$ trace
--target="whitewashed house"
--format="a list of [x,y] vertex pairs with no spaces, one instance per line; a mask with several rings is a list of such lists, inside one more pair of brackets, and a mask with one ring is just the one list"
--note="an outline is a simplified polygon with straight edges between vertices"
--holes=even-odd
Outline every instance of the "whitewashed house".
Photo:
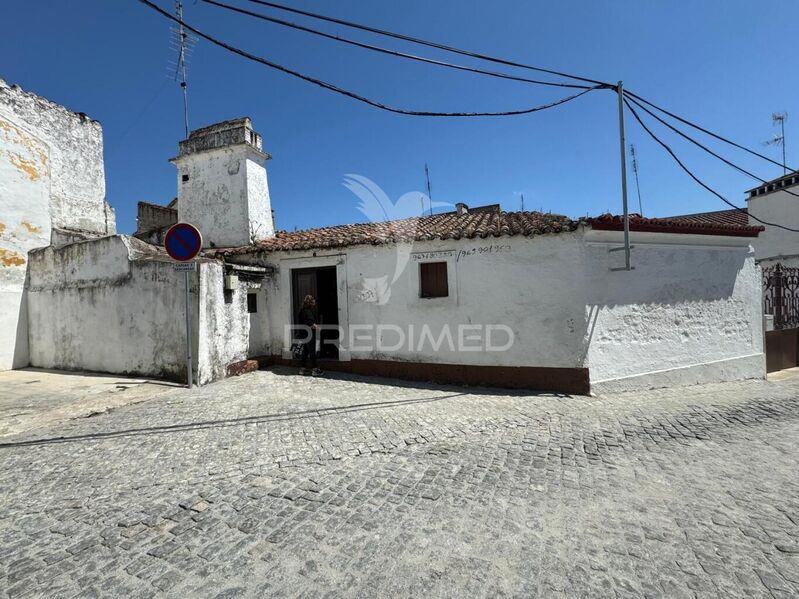
[[293,232],[275,232],[261,140],[248,119],[237,119],[197,130],[181,143],[176,159],[178,199],[169,206],[140,205],[137,237],[114,235],[39,248],[26,253],[29,363],[36,366],[185,377],[180,279],[158,243],[166,227],[176,221],[192,222],[203,231],[206,249],[192,278],[191,311],[196,376],[201,384],[224,376],[249,359],[278,364],[289,362],[293,320],[304,294],[316,295],[323,324],[320,349],[327,369],[433,381],[562,391],[576,393],[764,377],[764,363],[759,274],[751,246],[761,228],[741,224],[709,223],[694,219],[632,219],[632,271],[617,270],[623,260],[620,218],[575,219],[533,212],[507,213],[494,206],[471,210],[462,204],[452,213],[381,223],[366,223]]

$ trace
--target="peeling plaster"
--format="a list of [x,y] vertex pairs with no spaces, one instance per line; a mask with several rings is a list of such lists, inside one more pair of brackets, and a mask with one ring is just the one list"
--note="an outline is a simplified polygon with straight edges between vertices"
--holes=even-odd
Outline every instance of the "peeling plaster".
[[13,267],[20,266],[26,263],[25,257],[19,253],[8,249],[0,249],[0,265],[7,267]]

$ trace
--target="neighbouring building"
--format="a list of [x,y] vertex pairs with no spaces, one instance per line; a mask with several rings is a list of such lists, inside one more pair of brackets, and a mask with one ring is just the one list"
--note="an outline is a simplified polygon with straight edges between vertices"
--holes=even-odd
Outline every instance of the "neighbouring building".
[[26,283],[28,275],[28,252],[33,248],[112,234],[115,230],[114,212],[105,200],[102,129],[98,122],[0,80],[0,371],[29,365],[28,318]]
[[747,208],[749,221],[754,224],[759,219],[766,222],[763,233],[753,242],[756,260],[763,270],[764,307],[766,319],[766,339],[767,367],[769,372],[799,366],[799,232],[799,170],[772,180],[748,191]]
[[[799,228],[799,171],[778,178],[747,191],[747,209],[750,224],[761,224],[754,217],[769,223],[774,223],[795,229]],[[783,266],[795,267],[799,266],[799,234],[779,227],[765,225],[763,233],[753,242],[757,261],[765,268],[780,262]]]
[[631,219],[633,271],[621,270],[622,221],[616,216],[582,219],[535,212],[503,212],[498,205],[471,208],[461,203],[454,212],[394,221],[348,225],[292,232],[275,231],[261,139],[246,117],[192,131],[173,160],[177,171],[177,200],[168,206],[140,203],[136,236],[105,234],[51,243],[39,238],[37,249],[26,248],[29,363],[35,366],[143,374],[185,379],[183,318],[181,278],[160,246],[165,229],[177,221],[190,222],[202,230],[205,249],[190,280],[195,370],[200,384],[218,379],[248,359],[287,364],[296,332],[291,329],[303,296],[315,294],[323,327],[319,348],[328,369],[443,382],[494,385],[581,393],[763,377],[765,372],[759,274],[752,246],[762,228],[742,223],[704,222],[701,218]]

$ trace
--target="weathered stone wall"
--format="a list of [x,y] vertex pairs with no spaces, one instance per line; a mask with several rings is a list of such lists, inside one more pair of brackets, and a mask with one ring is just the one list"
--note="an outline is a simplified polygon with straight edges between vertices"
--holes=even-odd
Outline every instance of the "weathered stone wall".
[[136,236],[139,237],[143,234],[165,229],[178,222],[177,210],[169,207],[156,205],[146,202],[138,202],[137,209],[137,225]]
[[113,211],[104,200],[105,190],[102,151],[102,131],[99,123],[40,97],[0,80],[0,370],[23,367],[28,364],[28,321],[25,286],[29,251],[34,248],[84,237],[113,233],[115,228]]

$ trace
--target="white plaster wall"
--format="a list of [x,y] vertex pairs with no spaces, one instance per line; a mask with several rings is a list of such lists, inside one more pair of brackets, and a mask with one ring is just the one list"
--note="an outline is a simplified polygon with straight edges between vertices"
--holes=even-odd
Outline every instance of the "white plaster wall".
[[48,245],[58,229],[69,229],[83,234],[102,235],[115,230],[113,212],[104,200],[105,188],[102,153],[102,130],[98,123],[33,94],[0,80],[0,370],[23,367],[29,364],[29,324],[25,285],[28,266],[28,253],[31,249]]
[[22,126],[0,113],[0,370],[25,367],[29,364],[27,302],[24,286],[27,274],[28,250],[48,244],[51,230],[49,205],[50,195],[50,152],[47,144]]
[[247,311],[247,290],[244,285],[229,294],[229,302],[225,301],[223,287],[224,267],[218,263],[204,263],[202,267],[200,283],[199,330],[198,372],[200,384],[203,384],[226,376],[226,367],[230,364],[248,358],[250,320]]
[[760,283],[760,272],[746,238],[631,233],[633,271],[610,271],[624,262],[622,252],[610,253],[608,248],[621,246],[621,233],[592,231],[587,234],[584,274],[587,294],[586,317],[588,325],[586,362],[594,391],[608,391],[760,377],[765,376]]
[[[765,195],[752,197],[747,200],[747,206],[750,217],[750,225],[761,225],[750,216],[754,216],[768,222],[776,223],[793,228],[799,228],[799,198],[790,194],[785,190],[779,190]],[[752,242],[757,260],[785,257],[799,257],[799,234],[772,226],[765,225],[765,230]],[[799,186],[795,186],[789,190],[794,193],[799,193]]]
[[[175,272],[172,263],[152,259],[138,251],[143,243],[123,235],[72,244],[62,248],[47,247],[32,252],[28,302],[30,313],[31,366],[154,376],[185,380],[185,330],[183,273]],[[195,371],[198,360],[197,273],[190,273]]]
[[[26,131],[46,145],[49,151],[43,162],[49,168],[50,184],[50,210],[53,227],[82,230],[93,233],[106,234],[109,230],[108,215],[104,201],[105,190],[102,129],[100,123],[80,114],[72,112],[59,105],[0,80],[0,118]],[[27,172],[31,174],[40,170],[42,165],[28,164]]]
[[[584,284],[581,277],[582,246],[580,232],[529,238],[509,237],[420,242],[412,244],[349,247],[339,251],[295,252],[276,253],[268,257],[268,263],[277,267],[278,272],[266,289],[273,354],[286,349],[283,326],[294,320],[291,311],[291,268],[336,265],[339,283],[338,296],[341,324],[351,326],[376,324],[405,326],[413,323],[417,334],[426,323],[436,339],[446,324],[452,333],[456,347],[454,352],[446,341],[437,352],[428,342],[420,349],[417,342],[391,352],[354,350],[343,352],[342,358],[403,360],[423,362],[515,366],[582,367],[584,330]],[[514,331],[514,345],[506,352],[457,351],[458,325],[487,325],[505,324]],[[444,260],[448,263],[449,297],[427,299],[419,297],[419,262]],[[385,331],[387,345],[398,338],[395,332]],[[500,345],[505,337],[498,333],[494,340]],[[465,335],[477,334],[476,330],[465,329]],[[474,348],[478,341],[465,343]]]
[[[274,234],[271,216],[271,208],[263,159],[247,143],[185,155],[174,159],[177,169],[178,201],[178,217],[181,222],[187,222],[197,226],[203,236],[204,247],[235,247],[249,244],[252,238],[262,239]],[[189,176],[189,181],[183,181],[184,174]]]
[[267,178],[267,173],[263,159],[251,157],[246,160],[247,185],[250,240],[255,241],[261,241],[273,236],[275,231]]

